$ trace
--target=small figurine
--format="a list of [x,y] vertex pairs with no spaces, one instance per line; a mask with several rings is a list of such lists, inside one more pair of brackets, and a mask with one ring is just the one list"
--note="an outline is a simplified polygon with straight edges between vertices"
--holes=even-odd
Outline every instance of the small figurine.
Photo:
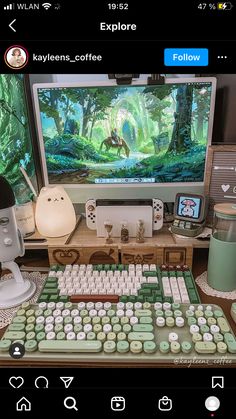
[[111,237],[111,232],[113,227],[113,223],[112,225],[111,221],[105,221],[104,224],[105,229],[107,233],[106,243],[109,244],[113,243],[113,241]]
[[143,220],[139,219],[141,220],[138,220],[137,226],[136,241],[138,243],[143,243],[145,241],[144,238],[144,233],[145,231],[144,224]]
[[129,241],[129,231],[127,227],[127,222],[125,221],[121,223],[121,242],[124,243],[130,242]]

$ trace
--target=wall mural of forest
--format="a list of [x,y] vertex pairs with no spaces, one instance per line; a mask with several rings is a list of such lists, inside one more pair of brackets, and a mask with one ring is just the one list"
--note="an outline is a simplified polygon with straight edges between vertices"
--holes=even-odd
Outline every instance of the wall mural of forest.
[[39,88],[38,93],[43,137],[50,183],[94,183],[96,179],[109,178],[155,178],[155,182],[178,182],[203,181],[208,133],[208,122],[210,109],[211,91],[211,83],[182,83],[153,86],[117,86],[46,88]]
[[0,174],[6,177],[12,186],[18,203],[26,203],[32,195],[19,169],[20,166],[24,167],[31,179],[35,177],[35,173],[30,135],[26,103],[25,98],[24,84],[23,75],[17,74],[0,74]]

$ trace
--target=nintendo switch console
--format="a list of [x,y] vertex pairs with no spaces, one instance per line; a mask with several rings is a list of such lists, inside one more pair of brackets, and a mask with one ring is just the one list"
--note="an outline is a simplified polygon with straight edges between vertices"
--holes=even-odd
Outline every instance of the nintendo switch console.
[[97,230],[97,237],[106,237],[106,232],[104,224],[108,219],[113,226],[112,233],[112,237],[120,237],[122,223],[126,223],[128,228],[130,237],[135,237],[137,232],[137,224],[138,220],[142,219],[144,223],[145,233],[144,232],[145,237],[152,237],[153,231],[161,229],[163,224],[163,208],[164,206],[162,201],[156,198],[152,199],[131,199],[119,200],[113,199],[109,200],[99,199],[98,200],[90,199],[86,202],[86,220],[88,228],[93,230]]
[[207,213],[208,207],[208,197],[203,195],[193,194],[188,193],[184,194],[179,192],[176,196],[174,210],[174,215],[175,219],[171,227],[171,231],[176,234],[182,235],[190,237],[194,237],[200,234],[203,230]]

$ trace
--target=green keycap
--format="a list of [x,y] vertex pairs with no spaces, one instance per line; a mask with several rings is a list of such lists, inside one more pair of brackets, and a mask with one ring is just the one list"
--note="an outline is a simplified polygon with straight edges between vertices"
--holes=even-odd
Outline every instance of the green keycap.
[[129,323],[129,318],[125,316],[126,317],[122,317],[120,321],[121,325],[124,325]]
[[236,341],[234,337],[231,333],[225,333],[224,336],[224,340],[228,348],[228,351],[231,353],[236,353]]
[[205,310],[204,314],[205,318],[213,317],[213,312],[210,310]]
[[11,340],[7,339],[2,339],[0,342],[0,351],[4,352],[9,351],[9,349],[11,345],[12,341],[11,343]]
[[170,346],[168,342],[167,341],[164,341],[160,342],[160,352],[164,353],[165,354],[169,352],[170,350]]
[[52,310],[50,309],[48,309],[44,311],[44,316],[47,317],[51,316],[52,314]]
[[27,324],[34,324],[36,320],[34,316],[31,316],[27,318]]
[[68,302],[69,298],[69,296],[65,296],[61,295],[60,297],[59,295],[59,300],[60,302],[64,302],[64,303]]
[[107,341],[105,342],[104,343],[103,348],[104,352],[108,353],[112,353],[116,351],[116,343],[113,341]]
[[42,309],[39,309],[35,310],[35,317],[37,317],[42,316],[44,312],[43,311]]
[[15,340],[24,340],[25,338],[25,332],[18,332],[8,331],[10,332],[5,332],[4,337],[4,339]]
[[204,354],[214,354],[216,351],[216,344],[213,342],[205,342],[199,341],[195,343],[195,350],[197,353]]
[[131,332],[132,328],[130,324],[125,324],[123,327],[123,332],[127,334],[130,332]]
[[109,324],[110,322],[110,318],[108,316],[104,316],[102,319],[102,325]]
[[213,335],[213,339],[215,343],[222,342],[224,340],[224,336],[223,335],[219,333],[216,333]]
[[34,330],[34,324],[30,323],[32,324],[27,324],[25,328],[25,332],[27,333],[35,331]]
[[142,343],[139,341],[132,341],[130,344],[130,351],[133,353],[141,353],[143,348]]
[[111,318],[111,324],[114,325],[119,323],[119,318],[116,316],[115,316]]
[[25,327],[25,325],[20,323],[19,324],[17,323],[11,323],[8,328],[8,331],[24,331]]
[[[171,310],[165,310],[164,314],[166,318],[169,317],[173,317],[173,311]],[[160,309],[159,311],[161,311]]]
[[106,336],[104,332],[99,332],[97,335],[97,340],[101,342],[105,342],[106,340]]
[[87,340],[96,340],[96,334],[93,332],[89,332],[87,335]]
[[92,323],[93,325],[100,324],[101,320],[102,319],[98,316],[96,316],[92,318]]
[[197,323],[197,321],[195,317],[189,317],[188,320],[188,324],[189,326],[193,325]]
[[166,320],[166,326],[170,327],[174,327],[175,323],[175,321],[173,317],[167,317]]
[[133,332],[153,332],[153,325],[149,324],[137,324],[133,325]]
[[111,309],[107,311],[107,316],[111,318],[112,317],[114,317],[116,313],[115,310]]
[[122,341],[126,340],[126,334],[123,332],[119,332],[117,335],[117,339],[118,341]]
[[37,324],[34,329],[36,333],[42,332],[44,329],[44,325],[42,324]]
[[64,330],[63,324],[56,324],[54,327],[55,334],[56,333],[58,333]]
[[157,272],[155,271],[144,271],[143,274],[143,276],[148,277],[157,277]]
[[40,332],[36,334],[36,339],[38,342],[44,340],[45,340],[46,337],[45,332]]
[[209,326],[205,325],[201,325],[200,327],[200,331],[202,334],[207,333],[211,330],[210,329]]
[[44,288],[43,293],[44,294],[48,296],[49,299],[50,295],[54,295],[58,294],[58,289],[56,288]]
[[52,294],[54,295],[50,295],[49,300],[49,302],[58,302],[58,298],[59,300],[58,296],[59,298],[58,294]]
[[72,318],[71,316],[67,316],[64,318],[64,322],[65,326],[67,324],[72,324],[73,319]]
[[183,353],[190,353],[192,349],[192,345],[191,343],[187,341],[183,341],[181,344],[181,349]]
[[65,309],[72,309],[73,305],[71,302],[66,302],[65,305]]
[[25,348],[26,352],[32,352],[37,350],[38,344],[36,340],[29,340],[25,342]]
[[25,312],[27,312],[23,309],[19,309],[16,314],[18,316],[25,316]]
[[95,324],[93,327],[93,331],[96,333],[98,333],[102,331],[102,325],[100,324]]
[[34,340],[36,335],[34,331],[33,333],[32,331],[28,333],[27,332],[26,339],[26,340],[30,341],[28,340]]
[[26,322],[26,317],[24,316],[15,316],[12,321],[13,323],[17,323],[20,324],[18,323],[25,324]]
[[150,317],[140,317],[139,321],[141,325],[142,324],[151,324],[153,323],[153,319]]
[[118,341],[117,346],[117,351],[120,353],[127,353],[129,350],[129,343],[126,341]]
[[225,316],[224,315],[222,311],[220,310],[214,310],[214,317],[217,318]]
[[227,352],[227,345],[223,342],[218,342],[217,345],[217,350],[219,353],[223,353],[222,354]]
[[217,319],[217,323],[219,327],[222,334],[227,333],[231,332],[230,331],[230,328],[227,322],[224,317],[218,317]]
[[83,308],[80,312],[80,316],[83,318],[88,316],[88,310],[84,309]]
[[173,303],[172,306],[172,310],[179,310],[180,308],[180,304],[178,303]]
[[164,314],[163,310],[156,310],[155,315],[156,313],[156,317],[163,317],[164,315]]
[[113,327],[113,331],[114,333],[118,333],[122,330],[122,326],[119,324],[115,324]]
[[151,295],[151,289],[149,288],[141,288],[139,291],[139,295],[147,296]]
[[143,316],[151,317],[152,315],[152,314],[151,310],[145,309],[141,310],[143,309],[139,310],[135,310],[135,316],[138,317],[145,317]]
[[143,309],[146,310],[150,309],[151,308],[151,304],[149,302],[145,302],[143,305]]
[[24,302],[24,304],[23,302],[21,306],[22,308],[23,309],[29,309],[30,307],[30,303],[28,302]]
[[47,302],[49,298],[48,294],[41,294],[38,300],[38,303],[43,302]]
[[153,333],[145,332],[131,332],[128,334],[128,338],[129,342],[136,341],[144,342],[146,341],[150,341],[154,340],[154,335]]
[[58,340],[65,340],[65,333],[61,331],[62,332],[57,333],[56,338]]
[[175,319],[177,317],[182,317],[183,313],[181,312],[183,311],[177,310],[174,311],[174,315]]
[[[83,319],[83,322],[82,322],[84,325],[89,324],[91,324],[91,317],[87,316],[86,315]],[[67,322],[67,323],[71,323],[71,321]],[[66,324],[66,318],[65,320],[65,324]]]
[[128,300],[128,296],[124,295],[125,296],[121,296],[119,299],[120,302],[126,303]]
[[156,342],[149,341],[145,341],[143,347],[144,352],[147,353],[152,353],[156,352],[157,348],[156,344],[154,343]]
[[185,314],[186,318],[193,317],[194,317],[194,312],[191,310],[187,310]]
[[[75,333],[79,333],[79,332],[83,331],[83,326],[81,324],[77,324],[73,326],[75,327],[73,328]],[[63,329],[63,326],[62,327]]]

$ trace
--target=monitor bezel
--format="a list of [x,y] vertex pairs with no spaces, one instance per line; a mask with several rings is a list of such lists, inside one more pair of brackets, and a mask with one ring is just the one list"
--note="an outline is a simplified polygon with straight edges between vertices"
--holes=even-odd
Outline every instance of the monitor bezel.
[[[202,83],[211,83],[212,87],[209,118],[207,146],[204,171],[204,179],[200,182],[177,182],[155,183],[129,183],[125,184],[121,183],[101,184],[92,183],[82,184],[66,184],[60,183],[60,185],[67,189],[83,189],[94,188],[97,190],[119,188],[129,188],[151,187],[151,188],[163,186],[164,187],[172,187],[176,185],[179,187],[204,186],[206,174],[206,164],[208,152],[208,146],[211,145],[213,128],[215,106],[216,88],[216,77],[196,77],[188,78],[182,77],[171,78],[165,77],[165,84]],[[35,113],[36,125],[38,137],[43,180],[45,186],[51,186],[58,185],[58,183],[50,183],[49,180],[46,160],[46,156],[44,143],[42,126],[41,122],[40,111],[38,96],[38,89],[51,88],[84,87],[98,87],[102,86],[113,87],[117,87],[116,81],[110,81],[78,82],[67,82],[39,83],[33,84],[33,93]],[[129,86],[148,85],[142,80],[136,80]]]
[[[206,196],[200,194],[196,194],[181,192],[182,193],[177,193],[176,196],[174,207],[174,218],[183,221],[188,221],[196,224],[200,224],[205,220],[206,212]],[[178,213],[179,201],[181,197],[190,198],[195,198],[200,199],[200,213],[198,218],[193,218],[185,216],[180,216]]]

